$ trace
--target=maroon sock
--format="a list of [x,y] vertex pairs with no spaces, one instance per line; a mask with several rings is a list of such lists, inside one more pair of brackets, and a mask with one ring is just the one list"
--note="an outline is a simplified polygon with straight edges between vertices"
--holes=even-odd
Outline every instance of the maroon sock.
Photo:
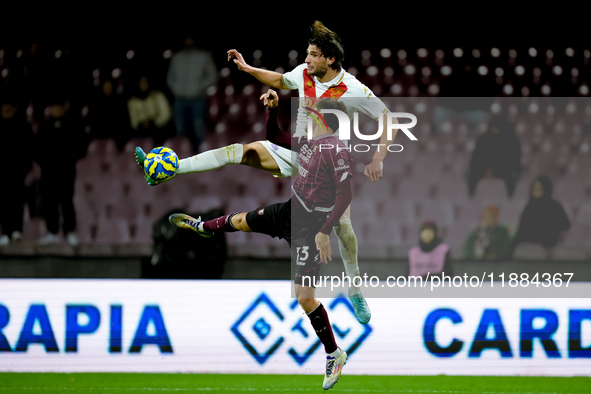
[[210,220],[203,223],[203,228],[205,231],[212,232],[220,231],[227,232],[234,232],[238,231],[231,224],[230,218],[236,213],[234,213],[227,215]]
[[315,310],[308,314],[312,325],[318,337],[323,344],[325,349],[325,353],[331,353],[337,350],[338,346],[337,346],[332,328],[329,320],[328,315],[323,305],[320,303],[318,307]]

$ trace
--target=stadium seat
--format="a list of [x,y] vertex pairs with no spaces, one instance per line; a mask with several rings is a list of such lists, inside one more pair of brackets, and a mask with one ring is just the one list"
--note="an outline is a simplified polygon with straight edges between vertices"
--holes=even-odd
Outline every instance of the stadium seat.
[[375,223],[368,227],[365,237],[359,242],[360,248],[365,246],[370,248],[374,246],[389,247],[399,246],[402,242],[402,233],[400,225],[395,221],[380,221],[379,224]]
[[98,244],[127,244],[131,242],[130,226],[128,221],[120,218],[106,218],[98,222],[95,242]]
[[87,155],[96,159],[103,160],[108,160],[114,158],[118,154],[118,150],[117,146],[115,142],[112,138],[106,138],[102,139],[93,139],[89,144],[87,150]]
[[447,172],[442,174],[438,179],[434,181],[435,189],[435,198],[442,200],[449,200],[464,199],[468,198],[468,193],[467,182],[462,173]]
[[[571,260],[588,260],[589,256],[589,252],[586,248],[587,244],[588,246],[590,237],[587,236],[585,244],[578,243],[573,245],[559,245],[555,247],[551,250],[550,258],[555,261],[560,262]],[[577,246],[579,247],[572,247]]]
[[558,201],[567,201],[574,205],[578,205],[582,203],[586,197],[585,186],[583,179],[579,178],[571,177],[563,177],[565,178],[558,179],[554,186],[553,193],[553,197]]
[[456,222],[458,222],[466,224],[470,227],[477,226],[480,220],[480,216],[482,211],[484,207],[491,202],[484,200],[467,199],[457,201],[458,214]]
[[392,221],[398,224],[399,226],[417,222],[415,201],[411,199],[390,199],[383,202],[381,217],[385,221]]
[[133,154],[129,154],[119,153],[113,160],[108,167],[109,173],[113,176],[121,176],[121,174],[129,174],[134,176],[143,177],[143,170],[139,167]]
[[539,176],[539,174],[522,173],[519,179],[518,179],[516,187],[514,193],[513,198],[529,200],[531,193],[531,187],[533,180]]
[[458,248],[462,248],[465,244],[467,238],[470,232],[478,226],[478,222],[470,222],[465,220],[463,221],[459,221],[448,227],[446,233],[444,241],[453,249]]
[[529,243],[519,243],[515,249],[513,256],[514,259],[519,260],[544,260],[550,258],[550,250],[546,248],[539,244]]
[[129,222],[136,222],[137,218],[143,216],[143,212],[141,210],[141,205],[138,205],[133,199],[127,198],[122,198],[112,205],[112,217],[115,217],[123,219]]
[[398,189],[397,198],[428,198],[431,193],[431,188],[430,184],[419,178],[413,178],[407,178],[400,181]]
[[134,137],[129,140],[125,145],[122,153],[133,156],[136,147],[138,146],[142,148],[146,153],[155,147],[152,139],[148,137]]
[[153,230],[154,220],[150,218],[143,216],[138,216],[132,223],[133,229],[134,227],[133,237],[130,241],[135,244],[152,244],[153,242],[152,236]]
[[431,184],[435,183],[442,176],[443,170],[443,153],[437,153],[431,155],[423,156],[419,156],[416,161],[416,164],[412,168],[412,179],[419,179],[424,182]]
[[235,212],[249,212],[263,206],[260,201],[256,198],[251,196],[246,196],[244,197],[229,197],[227,205],[226,212],[230,213]]
[[184,136],[177,136],[166,139],[162,145],[173,150],[178,156],[179,160],[193,156],[193,149],[190,141],[188,137]]
[[478,183],[475,190],[474,198],[478,200],[482,200],[495,201],[500,202],[508,199],[507,188],[504,180],[496,178],[482,178]]
[[76,166],[77,177],[89,178],[100,174],[103,170],[94,158],[90,156],[87,156],[77,161]]
[[588,248],[591,244],[591,226],[590,222],[583,222],[577,221],[571,225],[571,227],[565,235],[564,240],[564,246],[575,246],[586,247]]
[[[590,224],[591,222],[591,201],[584,201],[579,207],[578,212],[576,216],[573,221],[573,222],[580,223],[585,223]],[[570,216],[570,217],[572,221],[573,216]]]
[[354,225],[374,225],[381,221],[379,220],[380,216],[378,210],[378,205],[373,201],[363,199],[359,198],[355,198],[351,204],[351,218]]
[[454,206],[450,201],[440,200],[433,200],[431,201],[424,201],[421,205],[420,203],[419,213],[417,217],[418,221],[422,223],[427,220],[433,221],[441,227],[451,226],[454,222],[455,218]]
[[188,212],[205,212],[217,208],[223,208],[223,203],[221,199],[216,196],[212,195],[205,195],[201,196],[191,196],[189,201],[188,208]]
[[271,203],[280,202],[277,198],[277,186],[274,178],[271,174],[252,168],[249,175],[240,180],[244,187],[244,195],[256,197],[261,201],[265,201],[265,205]]
[[504,201],[498,204],[499,210],[499,223],[502,224],[515,227],[518,226],[521,215],[527,203],[527,199],[514,197],[510,200]]
[[354,196],[355,200],[360,199],[368,201],[390,200],[390,199],[394,198],[395,182],[392,178],[382,179],[376,182],[372,182],[361,174],[354,183]]

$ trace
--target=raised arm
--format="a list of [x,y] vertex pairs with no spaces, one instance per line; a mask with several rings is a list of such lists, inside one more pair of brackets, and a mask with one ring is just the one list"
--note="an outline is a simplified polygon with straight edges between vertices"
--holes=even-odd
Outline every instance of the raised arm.
[[269,89],[267,93],[261,95],[260,100],[263,100],[263,104],[269,108],[267,113],[266,124],[266,139],[275,144],[284,148],[297,151],[301,147],[302,143],[298,138],[293,137],[287,132],[281,130],[277,121],[277,115],[278,97],[276,92],[270,89]]
[[244,60],[243,56],[235,49],[232,49],[227,52],[228,54],[228,62],[234,57],[233,62],[237,65],[239,70],[249,73],[261,82],[267,85],[277,89],[289,89],[289,87],[284,83],[282,78],[283,74],[276,72],[259,68],[253,67],[247,64]]

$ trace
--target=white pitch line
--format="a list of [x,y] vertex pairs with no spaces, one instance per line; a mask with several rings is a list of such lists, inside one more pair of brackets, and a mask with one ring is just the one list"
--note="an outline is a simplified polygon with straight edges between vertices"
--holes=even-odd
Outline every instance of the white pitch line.
[[[107,388],[86,387],[66,388],[44,387],[46,388],[32,387],[26,387],[12,388],[0,387],[0,390],[21,390],[25,391],[32,390],[86,390],[93,391],[97,390],[106,391],[127,391],[131,390],[136,391],[189,391],[223,391],[228,392],[235,391],[254,392],[258,391],[271,392],[317,392],[316,389],[279,388],[275,389],[263,388],[231,388],[209,387],[183,388],[147,388],[135,387]],[[426,393],[449,394],[469,394],[471,393],[486,394],[575,394],[568,392],[509,392],[457,391],[435,390],[400,390],[394,389],[390,390],[382,389],[377,390],[367,389],[347,389],[339,388],[339,391],[351,392],[380,393],[414,393],[421,394]]]

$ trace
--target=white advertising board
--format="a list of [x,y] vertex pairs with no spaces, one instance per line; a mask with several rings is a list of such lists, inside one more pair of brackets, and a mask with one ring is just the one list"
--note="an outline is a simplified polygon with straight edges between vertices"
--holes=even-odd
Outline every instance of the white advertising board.
[[[0,371],[113,372],[273,373],[288,374],[322,374],[324,370],[324,352],[308,320],[291,294],[291,281],[55,280],[30,280],[2,279],[0,283]],[[350,354],[344,371],[348,374],[365,374],[532,375],[591,376],[591,301],[587,299],[496,299],[478,298],[421,299],[385,298],[368,300],[373,315],[370,324],[362,325],[357,322],[347,298],[321,299],[327,309],[338,344]]]

